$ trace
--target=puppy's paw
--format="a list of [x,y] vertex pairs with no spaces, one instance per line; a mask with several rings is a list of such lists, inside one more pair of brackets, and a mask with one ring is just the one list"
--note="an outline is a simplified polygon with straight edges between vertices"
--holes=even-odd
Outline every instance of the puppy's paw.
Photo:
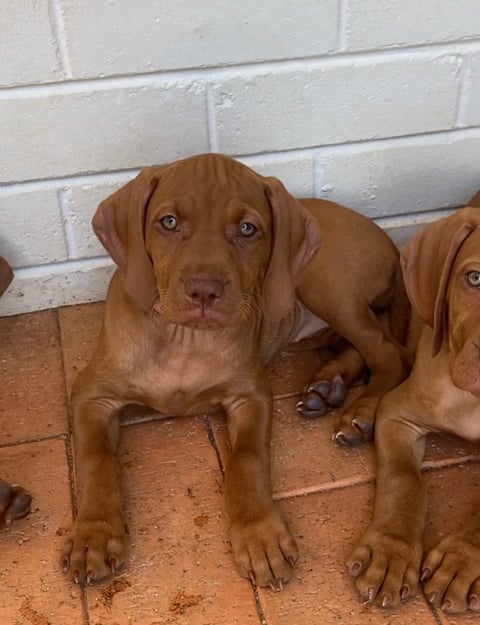
[[323,379],[312,382],[306,389],[296,407],[298,412],[307,418],[315,418],[323,415],[330,408],[336,408],[343,404],[347,393],[347,389],[341,375],[337,375],[330,381]]
[[373,602],[383,608],[394,607],[412,597],[417,590],[422,549],[421,544],[412,543],[400,539],[391,534],[375,529],[372,525],[357,544],[351,554],[346,563],[348,571],[355,579],[355,584],[363,600],[367,602]]
[[246,521],[233,521],[230,526],[230,536],[235,562],[239,573],[261,587],[269,587],[273,590],[281,590],[291,577],[293,568],[298,558],[298,550],[297,545],[288,527],[276,510],[271,510],[262,516]]
[[427,599],[434,605],[449,613],[463,612],[469,610],[480,611],[480,536],[476,536],[474,533],[469,535],[466,533],[449,536],[431,550],[422,565],[422,573],[421,578],[425,583],[424,588]]
[[118,571],[125,561],[126,547],[126,530],[121,515],[111,516],[110,518],[102,517],[99,513],[96,517],[88,516],[78,517],[62,550],[61,559],[62,570],[76,583],[82,583],[93,584]]
[[2,481],[0,481],[0,527],[11,524],[13,521],[21,519],[28,515],[30,511],[32,498],[31,495],[20,486]]
[[333,439],[343,445],[355,445],[364,442],[373,440],[376,409],[380,398],[361,395],[354,401],[342,412],[337,417],[334,429]]

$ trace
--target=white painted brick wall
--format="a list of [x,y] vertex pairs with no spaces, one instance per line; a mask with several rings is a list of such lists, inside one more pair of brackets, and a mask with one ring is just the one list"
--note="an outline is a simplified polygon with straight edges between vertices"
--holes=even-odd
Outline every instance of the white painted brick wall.
[[0,301],[0,315],[103,298],[112,266],[91,230],[90,219],[99,201],[135,175],[142,166],[166,162],[190,154],[213,150],[231,154],[265,175],[278,175],[295,195],[325,197],[347,204],[376,219],[399,244],[424,223],[465,202],[480,185],[480,0],[469,0],[287,0],[199,1],[195,0],[18,0],[0,3],[0,251],[15,268],[15,280]]

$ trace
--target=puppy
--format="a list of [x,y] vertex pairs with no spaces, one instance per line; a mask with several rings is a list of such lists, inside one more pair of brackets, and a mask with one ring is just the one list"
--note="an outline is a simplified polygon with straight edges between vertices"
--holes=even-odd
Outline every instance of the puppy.
[[397,250],[385,234],[367,218],[332,203],[318,200],[296,200],[276,178],[263,178],[244,165],[222,155],[206,154],[143,170],[139,176],[101,203],[93,219],[93,228],[118,266],[108,291],[104,323],[97,352],[74,385],[72,396],[76,471],[80,488],[79,512],[62,553],[62,567],[75,581],[92,583],[117,570],[124,561],[126,544],[118,462],[115,454],[119,436],[118,412],[128,403],[143,404],[169,415],[206,413],[221,409],[226,414],[232,454],[225,475],[225,500],[234,559],[240,574],[265,587],[280,588],[290,577],[298,549],[287,524],[272,501],[269,452],[272,411],[272,393],[264,366],[281,347],[314,336],[318,345],[330,345],[341,334],[344,344],[336,359],[321,369],[307,389],[299,409],[309,416],[322,414],[329,405],[341,405],[348,385],[362,373],[366,364],[372,373],[363,394],[342,417],[336,434],[340,441],[357,442],[371,433],[376,406],[381,395],[401,381],[410,367],[401,344],[408,315],[408,302],[401,278]]
[[480,440],[480,252],[480,192],[470,201],[470,206],[429,225],[406,245],[401,254],[406,286],[414,309],[410,339],[411,345],[416,347],[415,362],[410,377],[384,397],[379,406],[376,425],[377,485],[374,520],[355,547],[346,564],[363,598],[385,607],[393,606],[415,594],[420,579],[423,583],[426,595],[431,603],[448,611],[480,610],[480,514],[475,514],[464,527],[441,541],[423,560],[422,539],[427,508],[425,487],[420,472],[426,437],[430,432],[449,432],[471,441]]

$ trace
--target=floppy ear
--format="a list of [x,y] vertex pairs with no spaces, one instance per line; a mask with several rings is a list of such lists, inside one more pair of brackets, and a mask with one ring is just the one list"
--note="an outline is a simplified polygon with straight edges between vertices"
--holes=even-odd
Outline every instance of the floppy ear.
[[263,308],[265,316],[273,321],[279,321],[287,315],[293,305],[295,297],[295,288],[299,283],[302,272],[321,244],[320,232],[317,221],[310,213],[295,197],[291,195],[277,178],[269,177],[264,179],[265,183],[265,192],[271,208],[273,237],[271,253],[263,285]]
[[423,320],[434,329],[433,336],[432,353],[436,356],[441,346],[446,326],[446,294],[451,272],[457,253],[464,242],[473,230],[480,225],[480,210],[471,207],[467,207],[459,210],[451,216],[438,220],[427,226],[407,243],[401,251],[401,263],[407,292],[413,306]]
[[143,169],[138,176],[100,203],[92,220],[92,225],[95,233],[121,271],[126,292],[141,309],[146,312],[150,311],[157,292],[152,262],[145,248],[145,222],[147,205],[158,182],[160,168],[152,168]]
[[470,200],[468,203],[468,206],[475,207],[480,207],[480,189]]

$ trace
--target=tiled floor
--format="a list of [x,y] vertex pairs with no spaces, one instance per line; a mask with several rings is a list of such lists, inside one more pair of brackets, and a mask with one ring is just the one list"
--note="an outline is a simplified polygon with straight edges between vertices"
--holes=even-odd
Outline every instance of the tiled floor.
[[[121,454],[125,487],[125,505],[130,534],[129,561],[117,578],[87,589],[71,584],[59,570],[59,550],[72,518],[73,486],[67,396],[71,383],[94,349],[102,314],[102,303],[0,319],[0,476],[28,487],[35,496],[31,516],[0,532],[1,625],[323,625],[340,624],[453,625],[477,618],[473,614],[452,618],[430,608],[422,596],[395,611],[384,611],[360,602],[342,561],[370,517],[374,487],[374,459],[372,445],[344,449],[330,441],[333,415],[314,421],[305,421],[294,411],[295,397],[318,358],[312,353],[282,355],[273,364],[271,373],[276,397],[272,449],[274,494],[289,520],[302,552],[295,578],[279,593],[253,588],[249,582],[238,577],[232,563],[222,499],[222,475],[220,465],[226,458],[226,434],[221,418],[186,418],[133,421],[124,427]],[[431,497],[426,543],[430,545],[469,514],[475,504],[480,473],[480,458],[475,447],[452,438],[436,437],[429,442],[427,479]]]

